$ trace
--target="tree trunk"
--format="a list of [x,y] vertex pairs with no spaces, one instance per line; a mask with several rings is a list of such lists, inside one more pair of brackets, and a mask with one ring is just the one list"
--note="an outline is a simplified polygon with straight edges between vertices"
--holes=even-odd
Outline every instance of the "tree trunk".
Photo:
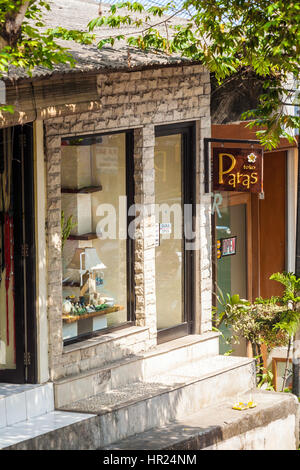
[[12,13],[12,12],[7,14],[4,24],[1,26],[0,35],[0,48],[7,46],[13,47],[16,45],[21,33],[22,26],[25,16],[27,10],[29,6],[30,0],[23,0],[18,10]]
[[263,361],[261,345],[259,344],[257,344],[258,356],[259,368],[260,366],[260,371],[263,372],[264,367],[264,363]]
[[255,359],[256,369],[256,382],[258,386],[260,379],[259,375],[261,371],[260,359],[259,354],[258,345],[256,344],[257,343],[251,342],[253,354],[253,358]]
[[286,383],[288,367],[289,363],[289,357],[291,346],[292,338],[289,338],[287,353],[285,368],[283,382],[282,388],[282,392],[284,391]]
[[300,395],[300,332],[298,329],[298,331],[294,338],[293,345],[293,387],[292,391],[298,398]]

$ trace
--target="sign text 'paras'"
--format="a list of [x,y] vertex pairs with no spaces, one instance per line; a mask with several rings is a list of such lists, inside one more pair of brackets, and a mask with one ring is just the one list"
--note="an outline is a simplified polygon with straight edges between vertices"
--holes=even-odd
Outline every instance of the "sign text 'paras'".
[[213,191],[236,191],[262,193],[263,191],[263,166],[262,162],[263,158],[263,153],[261,149],[237,149],[213,148]]

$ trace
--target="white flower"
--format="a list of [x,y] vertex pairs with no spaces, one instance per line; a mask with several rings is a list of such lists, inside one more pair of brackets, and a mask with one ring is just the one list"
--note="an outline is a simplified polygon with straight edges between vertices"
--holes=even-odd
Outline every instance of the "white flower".
[[255,162],[257,157],[256,156],[254,153],[250,153],[252,154],[249,154],[247,158],[249,163],[253,163]]

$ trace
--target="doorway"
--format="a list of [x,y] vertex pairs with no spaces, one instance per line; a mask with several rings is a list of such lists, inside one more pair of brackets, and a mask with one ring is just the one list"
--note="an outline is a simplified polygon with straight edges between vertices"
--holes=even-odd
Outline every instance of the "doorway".
[[[216,295],[227,294],[233,295],[238,294],[241,298],[251,300],[252,294],[252,255],[251,198],[250,194],[244,193],[223,193],[222,195],[222,203],[219,209],[215,214],[215,249],[216,253],[215,260],[215,286],[214,291]],[[221,331],[223,336],[220,339],[220,354],[223,354],[232,349],[232,345],[226,343],[232,335],[230,330],[221,325]],[[247,352],[247,346],[245,340],[241,339],[240,344],[235,344],[233,354],[245,356]],[[217,302],[216,303],[217,308],[220,308]]]
[[[264,153],[264,198],[260,199],[256,194],[221,192],[223,200],[220,209],[220,216],[217,212],[213,215],[214,237],[214,292],[216,294],[219,286],[223,293],[237,294],[251,301],[260,296],[266,298],[282,294],[282,288],[280,284],[270,280],[270,275],[276,272],[282,272],[286,270],[287,223],[286,218],[287,210],[286,203],[287,183],[286,152],[282,151]],[[224,238],[236,237],[236,253],[226,257],[217,258],[217,243]],[[241,346],[234,344],[234,354],[247,355],[245,343],[241,341]],[[233,348],[220,339],[220,353],[223,354]],[[222,332],[225,337],[230,337],[230,330],[223,329]],[[215,295],[213,303],[217,306]]]
[[194,128],[191,124],[180,126],[161,127],[156,129],[155,157],[154,156],[155,174],[156,231],[155,254],[157,326],[158,332],[158,343],[168,341],[193,332],[194,292],[193,280],[194,276],[194,254],[192,249],[187,249],[187,241],[191,242],[193,238],[195,199],[194,191],[195,185],[194,181],[195,175]]
[[0,382],[15,383],[36,383],[36,330],[35,307],[35,247],[34,224],[33,145],[33,128],[30,123],[23,126],[16,126],[0,130],[0,221],[0,256],[1,260],[0,273],[1,282],[0,286]]

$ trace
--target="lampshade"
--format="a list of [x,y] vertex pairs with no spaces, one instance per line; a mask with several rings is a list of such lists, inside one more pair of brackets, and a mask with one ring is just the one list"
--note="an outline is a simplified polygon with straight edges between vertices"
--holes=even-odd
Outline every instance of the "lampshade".
[[66,268],[79,270],[82,272],[103,269],[107,268],[102,262],[99,257],[95,248],[76,248],[73,257],[71,261]]
[[90,271],[93,270],[105,269],[106,267],[102,262],[98,256],[97,252],[95,248],[85,248],[85,269]]

